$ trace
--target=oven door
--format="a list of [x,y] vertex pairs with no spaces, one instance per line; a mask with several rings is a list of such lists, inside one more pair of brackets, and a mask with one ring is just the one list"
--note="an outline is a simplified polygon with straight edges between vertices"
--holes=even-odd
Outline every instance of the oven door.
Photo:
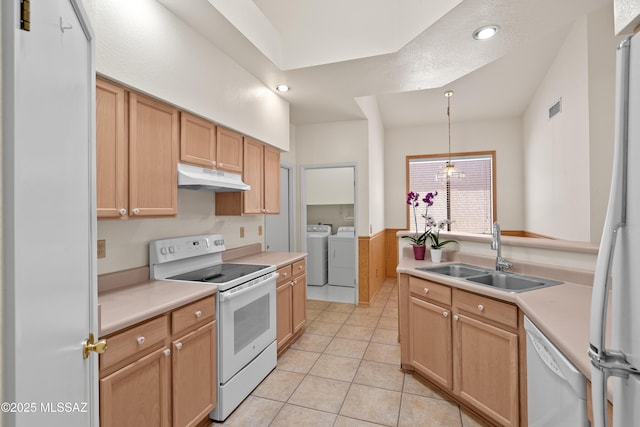
[[219,383],[224,384],[239,371],[250,362],[268,346],[276,340],[276,284],[277,272],[273,272],[218,294],[218,334],[219,338],[218,355],[218,363],[220,367]]

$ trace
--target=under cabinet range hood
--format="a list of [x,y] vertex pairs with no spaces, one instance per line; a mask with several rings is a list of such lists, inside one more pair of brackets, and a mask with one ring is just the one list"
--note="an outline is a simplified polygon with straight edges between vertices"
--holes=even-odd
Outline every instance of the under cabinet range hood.
[[251,187],[243,182],[240,174],[215,170],[201,167],[178,163],[177,167],[178,175],[178,187],[196,190],[205,190],[217,192],[228,192],[245,191],[250,190]]

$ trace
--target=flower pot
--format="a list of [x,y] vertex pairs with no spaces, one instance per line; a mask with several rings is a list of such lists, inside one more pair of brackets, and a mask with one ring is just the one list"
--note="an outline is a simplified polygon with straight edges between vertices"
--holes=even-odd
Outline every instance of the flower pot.
[[430,249],[431,261],[435,263],[437,263],[441,262],[442,256],[442,249]]
[[413,247],[414,257],[417,260],[424,260],[425,256],[426,246],[418,246],[414,245]]

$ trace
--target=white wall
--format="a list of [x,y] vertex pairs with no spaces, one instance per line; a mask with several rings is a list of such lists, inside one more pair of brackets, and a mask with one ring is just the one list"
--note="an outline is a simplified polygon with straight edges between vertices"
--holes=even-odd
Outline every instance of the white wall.
[[[613,149],[613,121],[615,74],[615,49],[619,39],[614,37],[612,12],[608,6],[576,21],[530,103],[523,117],[525,173],[525,230],[568,240],[598,242],[601,236],[609,190]],[[561,96],[563,112],[550,119],[548,117],[548,108]]]
[[337,205],[354,204],[354,193],[353,189],[354,175],[354,171],[352,167],[346,167],[342,168],[318,169],[310,169],[306,171],[306,205]]
[[[454,117],[451,124],[452,144],[452,152],[466,152],[496,150],[497,217],[504,230],[523,230],[523,198],[522,153],[522,130],[520,118],[462,122],[456,122]],[[441,154],[448,152],[448,140],[447,125],[444,123],[439,125],[405,128],[387,129],[385,136],[385,215],[387,228],[406,228],[406,159],[407,155]]]
[[296,156],[298,165],[325,165],[341,163],[357,163],[357,198],[358,202],[357,211],[358,235],[368,235],[369,213],[369,185],[368,178],[369,174],[368,145],[368,126],[366,120],[359,120],[296,126],[295,133]]
[[[385,183],[384,158],[384,128],[382,119],[375,96],[359,97],[356,101],[367,118],[368,132],[368,178],[369,190],[368,213],[369,217],[368,230],[368,235],[372,235],[385,229],[385,194],[384,181]],[[364,233],[364,225],[360,228]]]
[[215,46],[154,0],[83,0],[96,36],[96,64],[97,72],[183,108],[286,151],[289,147],[289,104],[232,60]]
[[[525,227],[527,231],[569,240],[589,241],[590,224],[589,169],[588,88],[588,55],[586,31],[586,18],[582,17],[575,23],[528,107],[523,118],[525,171]],[[562,112],[549,119],[548,108],[562,97]]]

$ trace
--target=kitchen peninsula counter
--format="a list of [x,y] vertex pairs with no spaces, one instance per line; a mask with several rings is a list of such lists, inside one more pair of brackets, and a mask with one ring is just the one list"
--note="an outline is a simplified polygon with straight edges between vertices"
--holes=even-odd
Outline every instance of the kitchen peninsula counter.
[[[417,261],[411,258],[405,257],[400,260],[396,272],[423,278],[458,288],[516,304],[576,367],[590,380],[591,374],[591,365],[587,352],[589,344],[589,331],[591,296],[592,290],[591,286],[570,282],[563,278],[565,283],[540,289],[517,293],[506,292],[487,286],[477,284],[464,280],[419,270],[415,268],[445,264],[435,264],[429,261]],[[529,266],[528,274],[544,277],[555,278],[549,275],[544,275],[544,271],[538,272],[530,271],[536,266]],[[610,330],[611,323],[609,319],[606,326]],[[455,261],[474,264],[466,260],[462,261]],[[476,264],[485,267],[488,265]]]

